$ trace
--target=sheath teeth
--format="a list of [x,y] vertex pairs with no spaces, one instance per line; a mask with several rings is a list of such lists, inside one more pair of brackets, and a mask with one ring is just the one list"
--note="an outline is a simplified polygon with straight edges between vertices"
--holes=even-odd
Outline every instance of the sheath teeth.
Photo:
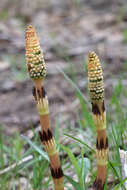
[[104,185],[101,179],[96,178],[96,180],[94,182],[93,186],[94,190],[104,190]]

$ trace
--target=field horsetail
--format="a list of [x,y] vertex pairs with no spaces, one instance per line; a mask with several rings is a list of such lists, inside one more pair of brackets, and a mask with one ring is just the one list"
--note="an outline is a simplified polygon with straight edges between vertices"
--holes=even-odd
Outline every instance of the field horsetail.
[[46,69],[45,62],[43,56],[43,54],[40,48],[39,42],[35,30],[32,26],[28,26],[26,32],[26,63],[28,70],[30,78],[32,79],[34,83],[33,94],[35,100],[38,113],[40,118],[41,130],[39,133],[40,139],[50,159],[50,165],[51,173],[54,184],[54,189],[57,190],[64,190],[64,178],[62,170],[60,164],[60,162],[58,154],[56,147],[56,145],[50,126],[49,110],[48,105],[48,99],[47,95],[45,91],[43,82],[46,75]]
[[94,123],[96,128],[97,134],[96,150],[97,168],[97,176],[95,182],[94,180],[93,189],[96,190],[103,190],[106,178],[107,173],[107,169],[108,149],[108,140],[106,136],[106,114],[104,100],[104,86],[102,69],[100,63],[98,56],[93,52],[90,52],[88,58],[88,85],[89,89],[90,99],[92,106],[92,115]]

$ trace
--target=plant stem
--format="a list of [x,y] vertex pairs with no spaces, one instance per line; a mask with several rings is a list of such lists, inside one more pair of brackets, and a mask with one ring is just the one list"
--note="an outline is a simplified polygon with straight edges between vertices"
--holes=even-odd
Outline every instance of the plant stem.
[[41,51],[38,39],[35,30],[32,26],[28,26],[26,32],[26,62],[29,74],[32,79],[34,83],[33,94],[35,100],[38,113],[38,114],[40,118],[41,131],[39,133],[40,138],[43,145],[50,159],[50,167],[55,190],[64,190],[64,177],[63,172],[60,165],[60,162],[58,154],[56,147],[56,145],[50,126],[50,121],[48,103],[48,99],[44,88],[43,85],[44,78],[46,74],[46,68],[44,60],[42,51]]
[[88,62],[88,80],[89,90],[92,107],[92,115],[94,123],[96,128],[97,134],[96,150],[97,168],[97,176],[93,184],[93,189],[96,190],[103,190],[106,178],[107,173],[108,147],[108,140],[106,136],[106,114],[104,100],[104,86],[102,70],[98,57],[94,52],[90,52],[92,53],[89,53]]

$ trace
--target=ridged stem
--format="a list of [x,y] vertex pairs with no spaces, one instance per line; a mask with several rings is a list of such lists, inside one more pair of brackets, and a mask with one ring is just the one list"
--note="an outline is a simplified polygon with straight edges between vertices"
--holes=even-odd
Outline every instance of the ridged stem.
[[64,190],[64,177],[60,164],[58,153],[56,148],[56,144],[50,127],[50,119],[49,114],[48,99],[45,90],[43,86],[43,81],[46,74],[46,70],[45,63],[43,57],[42,51],[41,51],[40,47],[35,30],[32,26],[29,26],[26,31],[26,62],[28,69],[29,74],[33,81],[34,82],[33,95],[36,102],[37,111],[40,118],[41,131],[39,133],[40,138],[45,150],[47,153],[50,159],[50,167],[55,190]]
[[39,133],[41,141],[44,147],[44,148],[48,155],[50,159],[50,167],[53,180],[54,184],[55,190],[64,190],[64,178],[62,170],[60,164],[60,162],[58,154],[56,147],[56,144],[53,135],[51,131],[50,124],[49,112],[48,103],[48,99],[46,93],[43,86],[41,89],[42,89],[41,92],[42,90],[41,94],[44,96],[41,98],[38,97],[41,96],[37,94],[39,93],[40,94],[35,85],[35,89],[33,90],[33,94],[37,103],[37,110],[40,118],[41,130]]
[[106,136],[106,114],[104,100],[104,86],[102,70],[98,57],[94,52],[90,52],[88,58],[88,83],[90,96],[92,107],[92,115],[93,119],[96,129],[97,133],[96,148],[97,170],[97,175],[96,179],[93,184],[93,189],[96,190],[103,190],[106,178],[107,173],[107,169],[108,151],[108,140]]

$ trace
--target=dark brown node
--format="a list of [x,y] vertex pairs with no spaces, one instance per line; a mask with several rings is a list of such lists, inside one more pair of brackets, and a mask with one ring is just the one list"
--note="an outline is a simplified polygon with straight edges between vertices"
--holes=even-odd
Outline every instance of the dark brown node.
[[36,94],[36,90],[35,87],[33,87],[32,92],[33,95],[35,100],[37,100]]
[[39,137],[42,143],[43,139],[41,131],[39,131]]
[[51,174],[53,178],[59,179],[59,178],[63,177],[63,172],[60,166],[58,169],[53,169],[51,166]]
[[96,148],[99,150],[106,149],[108,148],[108,138],[106,136],[106,142],[104,144],[104,140],[105,139],[101,138],[99,143],[97,138],[96,144]]
[[[45,98],[46,94],[46,92],[44,88],[45,87],[42,87],[41,92],[38,90],[37,91],[39,99],[44,98]],[[37,88],[33,87],[32,92],[33,95],[36,101],[37,101],[36,89]]]
[[40,139],[43,143],[44,142],[51,140],[53,137],[52,133],[50,129],[49,128],[47,132],[43,130],[43,132],[39,132]]
[[37,100],[37,95],[38,93],[39,100],[41,97],[41,95],[39,90],[37,90],[37,94],[36,93],[36,88],[34,87],[33,86],[32,93],[35,99],[36,102]]
[[108,147],[108,138],[106,136],[106,142],[105,149],[109,148]]
[[93,188],[96,190],[104,190],[104,184],[103,184],[101,179],[98,179],[96,178],[93,184]]
[[99,108],[97,104],[93,104],[92,102],[92,113],[96,115],[101,115]]
[[42,97],[45,98],[46,94],[46,92],[43,86],[42,89]]
[[102,109],[104,113],[105,110],[105,104],[103,100]]
[[41,94],[39,90],[37,90],[37,93],[40,100],[41,98]]
[[100,139],[100,149],[104,149],[105,148],[104,143],[104,139],[102,139],[104,138]]
[[42,137],[43,141],[48,141],[48,134],[44,131],[43,130]]
[[50,139],[54,138],[53,137],[51,130],[48,129],[48,138]]
[[99,148],[98,138],[96,141],[96,149],[98,149],[99,151],[100,146]]

